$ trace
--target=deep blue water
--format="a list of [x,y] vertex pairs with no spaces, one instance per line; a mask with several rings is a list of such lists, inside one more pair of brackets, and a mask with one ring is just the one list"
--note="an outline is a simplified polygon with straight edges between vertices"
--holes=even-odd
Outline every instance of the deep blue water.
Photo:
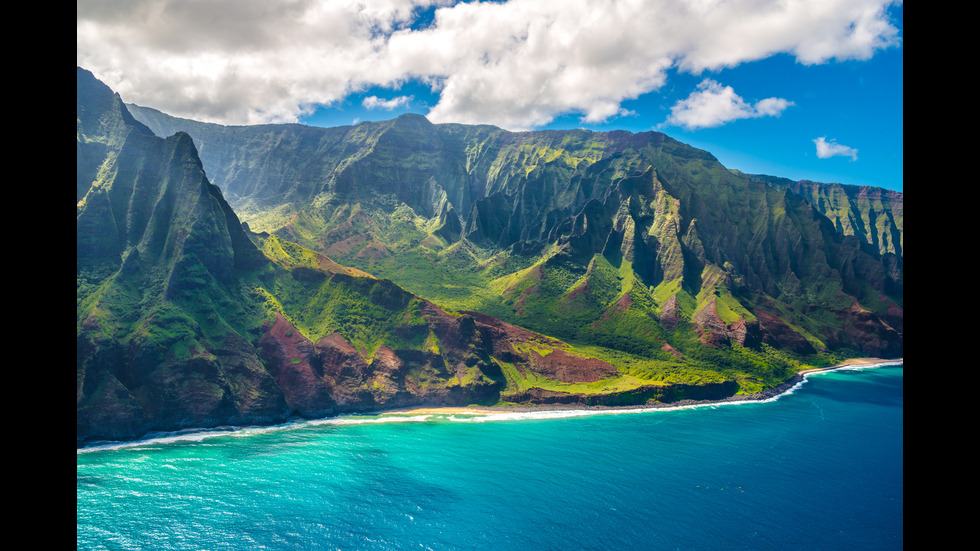
[[77,543],[79,549],[410,549],[414,550],[485,549],[725,549],[834,550],[903,548],[903,366],[813,374],[797,391],[770,402],[639,413],[497,420],[440,416],[424,418],[358,416],[272,428],[162,439],[121,447],[80,451],[77,455]]

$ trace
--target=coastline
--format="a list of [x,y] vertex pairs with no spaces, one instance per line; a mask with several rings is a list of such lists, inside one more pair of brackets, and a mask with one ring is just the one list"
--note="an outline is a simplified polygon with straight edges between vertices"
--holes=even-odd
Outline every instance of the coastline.
[[[658,410],[682,409],[752,402],[760,403],[777,399],[795,389],[811,374],[850,368],[871,368],[888,365],[903,364],[903,358],[892,359],[872,358],[853,358],[836,365],[799,371],[785,382],[775,387],[753,394],[737,395],[718,400],[694,400],[688,399],[667,403],[640,404],[625,406],[612,406],[577,404],[546,404],[530,406],[419,406],[341,414],[321,419],[307,419],[302,422],[319,423],[343,422],[360,417],[375,416],[393,418],[412,418],[439,415],[483,416],[500,419],[516,414],[539,413],[543,417],[550,415],[561,416],[599,414],[636,413]],[[234,431],[246,429],[269,430],[290,425],[299,420],[277,424],[249,426],[226,426],[181,430],[170,433],[151,433],[142,438],[129,441],[106,441],[92,442],[76,447],[76,454],[99,449],[144,445],[157,441],[186,440],[201,440],[213,436],[225,435]]]
[[780,385],[754,394],[737,395],[718,400],[683,400],[667,403],[643,404],[624,406],[612,406],[577,404],[546,404],[531,406],[416,406],[368,412],[363,415],[404,415],[408,416],[429,415],[502,415],[516,413],[543,412],[564,412],[577,411],[592,412],[601,411],[613,413],[619,412],[646,411],[658,409],[674,409],[746,402],[761,402],[775,399],[790,391],[803,382],[808,375],[842,369],[860,367],[869,368],[903,363],[903,358],[892,359],[874,358],[853,358],[832,366],[802,370]]

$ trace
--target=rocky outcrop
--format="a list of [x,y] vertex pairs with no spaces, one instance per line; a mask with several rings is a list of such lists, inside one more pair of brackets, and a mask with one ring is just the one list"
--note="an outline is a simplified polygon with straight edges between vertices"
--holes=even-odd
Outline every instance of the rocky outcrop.
[[[840,323],[840,329],[836,330],[828,328],[825,332],[826,340],[831,343],[847,346],[856,346],[862,355],[871,357],[890,358],[901,357],[902,351],[900,332],[877,316],[862,308],[858,302],[854,301],[852,307],[839,315]],[[900,325],[901,321],[901,311],[895,313]]]
[[748,175],[753,179],[761,181],[778,188],[788,190],[804,199],[816,209],[830,219],[838,233],[845,236],[854,236],[882,255],[895,255],[900,258],[904,256],[904,224],[903,193],[876,187],[847,185],[838,183],[822,183],[806,180],[797,181],[765,175]]
[[756,311],[761,329],[764,333],[763,341],[775,347],[787,349],[799,353],[812,353],[815,351],[811,343],[777,316],[760,309]]
[[247,315],[227,297],[237,294],[236,270],[261,269],[268,262],[252,243],[218,189],[208,182],[190,137],[183,132],[161,139],[130,117],[118,96],[83,70],[78,69],[78,129],[77,276],[76,413],[78,442],[100,438],[131,438],[150,431],[285,419],[289,412],[280,389],[263,366],[244,328],[228,324],[222,314],[230,319]]
[[319,363],[314,345],[278,312],[274,321],[259,341],[259,354],[267,370],[283,393],[287,406],[297,415],[310,418],[326,416],[335,412],[336,402],[322,379],[322,374],[317,373],[314,365]]
[[548,390],[540,388],[532,388],[520,393],[510,394],[505,397],[507,401],[520,404],[552,405],[557,404],[577,404],[587,406],[622,406],[656,404],[671,404],[686,401],[720,400],[732,397],[739,389],[738,383],[732,380],[719,383],[709,383],[697,385],[678,384],[668,385],[648,385],[626,391],[597,394],[586,394]]

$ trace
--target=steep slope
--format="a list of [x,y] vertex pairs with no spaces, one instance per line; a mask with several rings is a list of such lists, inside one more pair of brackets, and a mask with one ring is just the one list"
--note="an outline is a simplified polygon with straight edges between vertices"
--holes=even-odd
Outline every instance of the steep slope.
[[130,438],[152,429],[210,425],[220,422],[251,422],[288,414],[285,402],[243,335],[218,314],[212,318],[205,303],[222,302],[222,314],[229,317],[245,317],[246,311],[234,303],[235,271],[261,266],[265,259],[246,236],[236,216],[205,177],[190,137],[182,132],[162,140],[131,118],[117,96],[85,70],[78,69],[77,313],[77,438]]
[[77,442],[134,438],[151,431],[233,424],[278,422],[294,415],[311,416],[422,403],[457,404],[498,400],[502,376],[489,357],[493,343],[484,339],[472,317],[450,315],[394,285],[274,237],[248,235],[217,189],[206,179],[191,138],[183,132],[161,139],[130,117],[118,97],[86,71],[78,70],[77,342],[76,389]]
[[892,254],[903,257],[904,239],[903,194],[895,191],[867,186],[858,186],[835,183],[822,183],[805,180],[796,181],[767,175],[748,175],[751,179],[765,182],[778,189],[786,189],[803,198],[818,211],[829,218],[839,233],[846,236],[855,236],[876,249],[881,255]]
[[[460,153],[443,145],[405,148],[404,141],[437,129],[420,117],[366,128],[367,142],[344,135],[359,155],[340,157],[330,186],[315,180],[323,208],[313,212],[305,202],[279,204],[293,214],[279,233],[253,233],[241,223],[217,187],[209,182],[192,139],[181,130],[163,139],[133,119],[119,97],[83,69],[77,70],[77,233],[76,404],[77,444],[103,439],[132,439],[150,432],[225,425],[277,423],[293,416],[311,417],[418,404],[545,403],[632,404],[693,398],[718,398],[771,386],[785,380],[805,364],[772,349],[742,350],[721,364],[710,359],[678,356],[658,349],[655,354],[636,355],[608,348],[570,344],[474,311],[449,312],[385,279],[333,261],[328,256],[282,238],[313,226],[301,217],[330,211],[330,231],[364,239],[347,241],[359,254],[388,238],[376,256],[450,250],[448,243],[480,249],[461,236],[464,227],[451,205],[477,205],[484,192],[467,199],[457,184],[434,177]],[[460,258],[442,257],[467,269],[478,267],[459,247]],[[452,131],[499,134],[499,129],[458,127]],[[324,195],[362,198],[364,203],[336,203]],[[464,161],[444,171],[468,178]],[[510,256],[493,262],[494,270],[513,262]],[[650,299],[637,284],[635,303]],[[345,239],[321,237],[320,243],[342,243]],[[379,169],[387,176],[369,186]],[[414,235],[425,235],[426,244],[414,243]],[[246,199],[270,202],[259,193]],[[288,185],[289,177],[267,180]],[[485,277],[478,268],[472,281]],[[609,270],[597,264],[596,275]]]
[[[785,186],[725,169],[713,156],[656,133],[557,131],[512,133],[490,126],[434,125],[416,114],[391,121],[321,130],[345,146],[323,152],[321,160],[304,159],[305,166],[335,167],[304,187],[294,183],[285,202],[259,189],[269,175],[248,169],[243,162],[223,163],[217,154],[203,160],[213,174],[235,174],[235,190],[248,181],[257,191],[238,200],[248,222],[330,255],[338,260],[390,278],[413,291],[450,307],[481,311],[565,339],[666,358],[666,348],[685,356],[705,354],[700,348],[766,344],[803,354],[832,350],[845,354],[901,355],[903,282],[901,257],[861,246],[868,233],[849,234],[841,218],[829,219]],[[239,141],[238,157],[266,167],[285,160],[279,148],[251,148]],[[246,131],[210,125],[210,139]],[[255,135],[272,136],[272,128],[254,127]],[[886,236],[876,243],[896,243]]]

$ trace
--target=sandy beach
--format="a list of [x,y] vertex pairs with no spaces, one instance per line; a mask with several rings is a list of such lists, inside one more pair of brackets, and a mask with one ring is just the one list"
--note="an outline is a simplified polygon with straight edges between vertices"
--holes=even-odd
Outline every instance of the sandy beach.
[[487,415],[500,414],[512,410],[509,408],[497,408],[475,407],[466,406],[464,407],[454,407],[448,406],[444,407],[436,406],[425,406],[421,407],[415,407],[387,410],[379,413],[387,414],[408,415],[439,415],[458,414]]
[[382,411],[376,413],[388,415],[497,415],[520,412],[571,410],[628,410],[708,405],[734,402],[757,401],[771,399],[784,393],[797,384],[808,374],[850,367],[871,366],[883,364],[903,363],[903,358],[892,359],[872,358],[853,358],[832,366],[803,370],[799,372],[786,382],[772,389],[751,395],[737,395],[722,400],[702,401],[687,400],[671,403],[645,404],[629,406],[600,406],[580,404],[552,404],[533,406],[425,406],[402,408]]
[[822,368],[818,368],[800,371],[797,375],[803,375],[816,372],[827,371],[846,367],[863,366],[870,366],[884,364],[903,363],[903,358],[892,359],[872,358],[853,358],[836,365]]

